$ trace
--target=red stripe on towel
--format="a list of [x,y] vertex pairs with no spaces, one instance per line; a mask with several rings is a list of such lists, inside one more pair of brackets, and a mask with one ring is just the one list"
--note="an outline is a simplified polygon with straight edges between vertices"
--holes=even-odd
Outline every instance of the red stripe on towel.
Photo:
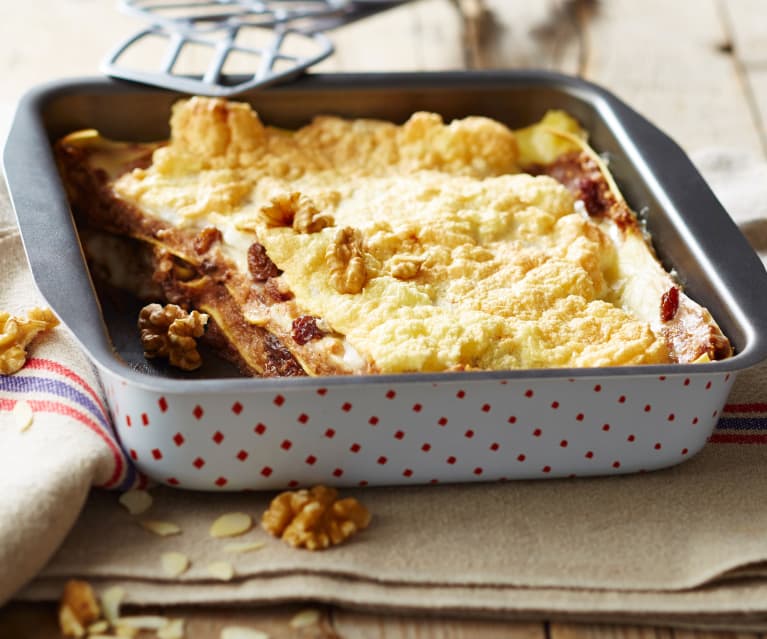
[[25,368],[47,370],[61,375],[79,384],[92,398],[97,404],[101,410],[103,415],[107,422],[110,422],[109,415],[98,394],[82,377],[67,367],[56,361],[40,358],[32,358],[27,361]]
[[767,413],[767,403],[761,402],[755,403],[740,403],[726,404],[723,410],[727,412],[748,413]]

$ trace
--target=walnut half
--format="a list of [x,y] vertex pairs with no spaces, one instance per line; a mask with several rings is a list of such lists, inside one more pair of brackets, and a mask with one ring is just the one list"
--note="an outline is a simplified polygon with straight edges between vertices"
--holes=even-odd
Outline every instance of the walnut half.
[[139,315],[138,325],[145,358],[167,357],[171,365],[189,371],[199,368],[202,362],[195,340],[203,335],[209,316],[194,310],[188,313],[177,305],[170,304],[163,306],[154,302],[142,308]]
[[324,549],[342,542],[358,531],[364,529],[369,525],[371,518],[369,511],[354,498],[337,499],[338,494],[335,489],[319,485],[310,489],[283,492],[272,500],[269,507],[262,516],[262,525],[267,532],[282,539],[292,547],[302,547],[312,550]]
[[264,207],[260,210],[267,218],[270,224],[277,226],[291,226],[296,232],[305,234],[318,232],[324,228],[334,224],[333,217],[320,211],[309,197],[298,192],[294,192],[287,195],[281,195],[272,199],[269,205]]
[[32,308],[27,314],[27,319],[12,316],[8,313],[0,312],[0,374],[7,375],[15,373],[24,366],[27,356],[26,348],[37,335],[58,325],[58,320],[49,309]]
[[330,284],[340,293],[355,294],[361,292],[367,280],[367,270],[364,259],[362,234],[359,230],[352,227],[345,227],[338,230],[333,241],[326,250],[326,259],[330,272]]

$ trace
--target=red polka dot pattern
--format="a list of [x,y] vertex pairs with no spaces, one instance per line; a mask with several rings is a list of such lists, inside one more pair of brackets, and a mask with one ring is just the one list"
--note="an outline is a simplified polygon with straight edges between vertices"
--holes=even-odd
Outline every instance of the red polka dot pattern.
[[473,379],[467,374],[459,382],[446,375],[433,382],[414,382],[411,376],[401,382],[347,384],[324,378],[323,385],[283,386],[278,392],[254,386],[253,390],[215,394],[205,392],[179,393],[163,387],[159,392],[132,387],[105,375],[105,384],[117,434],[139,471],[160,482],[185,488],[215,490],[276,489],[320,483],[353,486],[581,476],[634,472],[665,467],[691,457],[704,445],[715,424],[734,379],[729,373],[699,375],[687,368],[684,375],[548,378]]

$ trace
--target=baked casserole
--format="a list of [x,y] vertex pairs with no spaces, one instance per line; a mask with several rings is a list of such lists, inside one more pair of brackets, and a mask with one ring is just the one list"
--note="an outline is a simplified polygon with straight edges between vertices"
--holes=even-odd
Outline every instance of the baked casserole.
[[58,161],[89,258],[100,278],[149,300],[169,302],[210,316],[204,337],[246,374],[262,376],[331,375],[709,362],[731,356],[732,348],[708,311],[686,296],[677,280],[660,265],[639,220],[623,199],[604,162],[588,145],[581,126],[564,112],[549,112],[539,123],[514,131],[499,122],[477,115],[445,124],[437,113],[416,112],[402,125],[382,121],[321,116],[294,132],[264,125],[248,104],[196,97],[174,105],[169,142],[141,144],[109,141],[93,130],[75,132],[57,143]]

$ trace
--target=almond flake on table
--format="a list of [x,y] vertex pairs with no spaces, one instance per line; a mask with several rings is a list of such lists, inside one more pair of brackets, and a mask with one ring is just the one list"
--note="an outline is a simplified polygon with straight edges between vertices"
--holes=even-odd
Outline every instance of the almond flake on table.
[[318,624],[320,617],[320,611],[313,609],[306,609],[299,612],[290,619],[289,626],[294,629],[299,629]]
[[232,579],[234,575],[234,568],[230,563],[223,561],[219,561],[211,563],[206,567],[209,574],[217,579],[224,581],[228,581]]
[[114,586],[105,590],[100,596],[102,612],[104,617],[110,624],[114,624],[120,615],[120,607],[125,595],[125,590],[119,586]]
[[34,413],[30,404],[26,401],[22,400],[18,400],[12,409],[12,413],[16,424],[20,431],[23,432],[27,430],[32,424],[34,420]]
[[266,543],[262,541],[258,541],[254,542],[249,542],[237,544],[229,544],[224,547],[225,552],[240,553],[245,553],[259,550],[263,549],[266,545]]
[[121,494],[118,500],[121,505],[132,515],[139,515],[149,510],[153,502],[153,498],[147,491],[138,489],[131,489]]
[[184,635],[184,619],[179,618],[169,619],[168,623],[157,631],[157,639],[183,639]]
[[181,533],[181,529],[177,524],[170,522],[155,520],[144,520],[139,523],[143,528],[159,536],[167,536],[179,534]]
[[211,526],[210,531],[211,536],[217,538],[239,536],[249,531],[253,525],[253,521],[251,516],[240,512],[233,512],[222,515],[215,520]]
[[269,635],[262,631],[245,627],[237,626],[230,626],[222,629],[220,635],[220,639],[269,639]]
[[121,617],[115,620],[114,627],[126,627],[139,630],[159,630],[168,624],[170,620],[166,617],[155,615],[134,615]]
[[61,632],[64,636],[84,637],[85,633],[85,630],[73,611],[68,605],[63,605],[58,612],[58,621]]
[[91,624],[86,628],[86,632],[90,635],[94,635],[102,634],[108,630],[110,625],[108,621],[104,620],[100,620]]
[[185,554],[178,552],[166,552],[161,555],[161,563],[163,571],[168,577],[177,577],[184,573],[188,568],[190,563],[189,559]]

